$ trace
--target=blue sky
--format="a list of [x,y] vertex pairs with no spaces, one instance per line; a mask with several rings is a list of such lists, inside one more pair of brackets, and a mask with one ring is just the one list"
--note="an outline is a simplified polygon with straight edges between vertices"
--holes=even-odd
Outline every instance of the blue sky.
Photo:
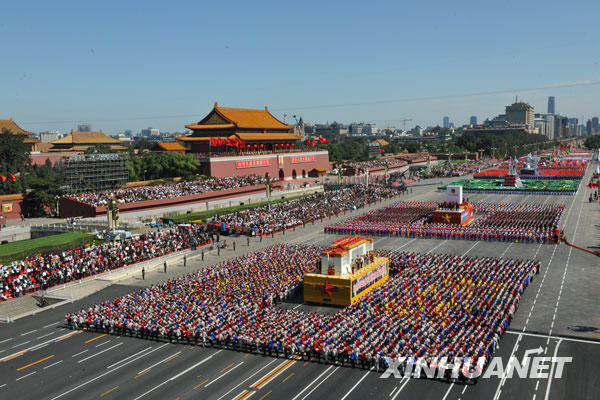
[[112,133],[129,128],[136,132],[147,126],[173,131],[204,116],[216,101],[225,106],[268,107],[279,117],[296,114],[311,122],[360,121],[400,126],[396,119],[408,118],[423,126],[439,124],[445,114],[458,124],[466,123],[471,114],[481,119],[499,114],[517,96],[545,112],[547,95],[556,95],[558,112],[578,118],[600,115],[600,2],[596,1],[448,1],[407,2],[393,1],[280,1],[160,2],[156,1],[50,2],[9,2],[1,6],[0,43],[4,56],[0,61],[0,118],[13,118],[28,131],[71,130],[79,122],[90,122],[93,128]]

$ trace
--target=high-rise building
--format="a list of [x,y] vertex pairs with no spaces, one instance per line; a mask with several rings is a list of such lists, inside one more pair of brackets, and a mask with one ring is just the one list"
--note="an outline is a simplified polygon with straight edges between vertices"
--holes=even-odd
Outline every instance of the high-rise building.
[[477,125],[477,117],[475,116],[471,116],[470,119],[470,125],[475,126],[473,125]]
[[554,139],[556,139],[569,136],[569,126],[568,121],[569,119],[570,118],[554,114]]
[[159,129],[149,127],[146,129],[142,129],[141,132],[141,136],[143,137],[147,137],[160,136],[160,132]]
[[450,126],[450,118],[448,116],[444,116],[443,119],[443,128],[449,128]]
[[549,96],[548,99],[548,114],[555,114],[555,97],[553,96]]
[[546,113],[535,113],[535,126],[537,129],[539,134],[545,135],[549,139],[554,139],[554,122],[555,120],[554,115]]
[[598,117],[594,117],[592,118],[592,122],[593,134],[594,134],[598,133],[600,130],[599,118]]
[[77,130],[77,131],[84,132],[90,132],[91,130],[91,125],[89,124],[79,124]]
[[534,128],[534,107],[533,107],[527,103],[521,102],[516,102],[511,105],[506,106],[505,112],[506,118],[506,122],[513,124],[525,125],[527,128],[532,129]]
[[593,129],[592,122],[589,118],[586,123],[586,133],[589,137],[590,136],[593,134]]

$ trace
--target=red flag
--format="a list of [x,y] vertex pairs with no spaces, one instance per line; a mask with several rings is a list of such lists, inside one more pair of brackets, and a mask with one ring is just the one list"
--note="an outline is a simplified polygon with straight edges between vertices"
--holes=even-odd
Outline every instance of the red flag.
[[330,141],[323,137],[320,137],[318,138],[319,142],[324,144],[326,143],[330,143]]
[[213,147],[217,147],[217,138],[210,137],[210,146]]
[[306,146],[310,146],[311,141],[310,138],[307,138],[306,142]]
[[2,175],[0,175],[0,179],[3,183],[4,182],[6,181],[6,177]]
[[379,150],[381,153],[385,153],[385,150],[384,149],[380,149]]
[[13,181],[14,183],[16,180],[15,174],[14,176],[12,173],[11,173],[8,174],[9,179]]
[[313,137],[311,144],[312,147],[316,146],[315,145],[315,140]]

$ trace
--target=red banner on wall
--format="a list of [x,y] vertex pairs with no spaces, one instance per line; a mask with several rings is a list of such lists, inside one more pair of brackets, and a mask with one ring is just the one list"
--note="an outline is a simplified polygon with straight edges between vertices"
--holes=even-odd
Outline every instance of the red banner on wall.
[[236,161],[236,168],[247,168],[260,167],[271,166],[271,159],[260,159],[256,160],[250,160]]
[[316,155],[306,155],[304,156],[294,156],[290,157],[290,161],[292,164],[297,163],[302,163],[316,161]]

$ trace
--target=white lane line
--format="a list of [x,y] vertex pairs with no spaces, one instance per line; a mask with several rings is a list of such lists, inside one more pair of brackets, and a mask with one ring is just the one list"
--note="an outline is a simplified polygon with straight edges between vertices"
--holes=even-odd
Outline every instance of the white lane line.
[[1,388],[7,385],[8,384],[2,384],[1,386],[0,384],[0,388]]
[[139,375],[145,372],[162,363],[165,361],[178,355],[182,352],[180,351],[173,354],[154,364],[149,367],[138,372],[137,375]]
[[24,336],[32,333],[37,331],[37,329],[33,329],[35,330],[30,331],[20,334],[20,336]]
[[44,335],[38,337],[35,339],[40,339],[51,335],[55,333],[56,332],[51,332],[49,333],[48,333]]
[[110,340],[108,340],[95,346],[97,348],[102,346],[112,341]]
[[406,246],[410,244],[416,240],[418,239],[415,239],[417,238],[413,239],[402,245],[395,249],[395,251],[397,251]]
[[454,384],[453,382],[450,386],[442,399],[442,400],[446,400],[446,399],[448,396],[454,385]]
[[85,349],[87,350],[84,350],[71,356],[73,358],[84,353],[88,352],[89,350],[90,349]]
[[318,380],[332,368],[333,368],[333,365],[331,365],[325,370],[314,380],[308,385],[299,393],[291,400],[296,400]]
[[63,362],[63,360],[61,360],[59,361],[44,367],[43,369],[47,369],[52,367],[53,366],[54,366]]
[[503,252],[500,257],[500,258],[504,257],[504,256],[512,246],[514,242],[511,242]]
[[31,342],[32,341],[26,341],[26,342],[16,345],[10,348],[13,349],[17,347],[21,347],[19,346],[25,345]]
[[345,400],[356,387],[362,382],[373,369],[375,367],[371,367],[356,383],[342,398],[341,400]]
[[98,352],[92,355],[78,361],[78,363],[81,363],[96,356],[108,351],[121,345],[125,343],[121,342],[113,346]]
[[429,254],[439,247],[447,242],[447,238],[446,240],[444,240],[434,247],[429,250],[426,254]]
[[179,377],[190,371],[200,365],[204,363],[212,358],[217,354],[223,351],[224,350],[220,350],[207,357],[195,364],[181,372],[177,374],[165,381],[156,386],[137,397],[133,400],[138,400],[143,397],[157,389],[170,382],[175,380]]
[[219,398],[216,400],[221,400],[246,382],[255,376],[270,365],[276,361],[277,361],[277,359],[273,359],[273,360],[258,370],[243,381],[241,382]]
[[7,338],[9,339],[5,339],[1,341],[0,340],[0,344],[4,343],[8,341],[13,340],[13,338]]
[[[551,384],[554,373],[555,365],[556,363],[552,362],[551,369],[548,378],[547,388],[546,389],[545,400],[548,400],[550,393]],[[555,360],[558,352],[558,349],[562,341],[562,339],[560,339],[557,344],[555,348],[554,354],[553,356]]]
[[401,381],[401,383],[403,379],[404,380],[406,381],[400,386],[398,390],[394,396],[391,400],[395,400],[399,395],[407,384],[409,383],[410,379],[409,377],[403,377]]
[[[290,360],[289,359],[283,361],[278,365],[266,374],[250,385],[250,388],[254,388],[258,387],[257,385],[261,384],[265,384],[269,382],[274,378],[292,365],[294,364],[294,359]],[[276,375],[271,375],[276,372]]]
[[38,372],[36,371],[34,371],[28,374],[15,379],[15,381],[18,381],[25,378],[30,376]]
[[303,304],[299,304],[294,307],[291,309],[296,309],[302,305]]
[[480,241],[478,241],[470,248],[468,248],[470,249],[466,251],[461,257],[465,257]]
[[600,345],[600,342],[596,341],[581,339],[569,338],[565,338],[558,336],[549,336],[545,334],[538,334],[532,333],[518,332],[510,330],[506,330],[505,333],[507,333],[515,335],[522,335],[527,336],[538,337],[546,339],[548,338],[556,340],[560,340],[577,342]]
[[390,394],[389,395],[390,398],[398,388],[399,387],[394,387],[394,388]]
[[[152,347],[148,347],[134,354],[129,356],[122,360],[116,362],[106,367],[109,369],[130,359],[145,352],[150,349],[152,349]],[[144,354],[143,356],[147,355],[157,350],[158,350],[166,345],[168,345],[168,343],[166,343],[159,347]]]
[[[117,367],[95,377],[75,387],[70,389],[67,391],[52,398],[51,400],[55,400],[64,396],[82,387],[103,377],[113,372],[118,370],[126,365],[130,363],[138,360],[147,355],[151,353],[152,351],[135,358],[134,358],[124,363],[121,363],[125,360],[118,361],[122,364]],[[162,346],[154,350],[157,350],[164,346]],[[166,346],[169,343],[165,343]],[[130,356],[126,358],[132,358]],[[136,353],[138,354],[142,352]]]
[[313,392],[332,375],[341,367],[339,366],[338,366],[322,380],[309,391],[302,399],[303,400],[304,400]]
[[243,361],[241,362],[232,368],[228,370],[204,386],[206,387],[210,386],[212,384],[235,369],[245,363]]
[[43,329],[53,326],[55,326],[60,322],[53,322],[55,323],[48,324],[44,326],[43,325]]

